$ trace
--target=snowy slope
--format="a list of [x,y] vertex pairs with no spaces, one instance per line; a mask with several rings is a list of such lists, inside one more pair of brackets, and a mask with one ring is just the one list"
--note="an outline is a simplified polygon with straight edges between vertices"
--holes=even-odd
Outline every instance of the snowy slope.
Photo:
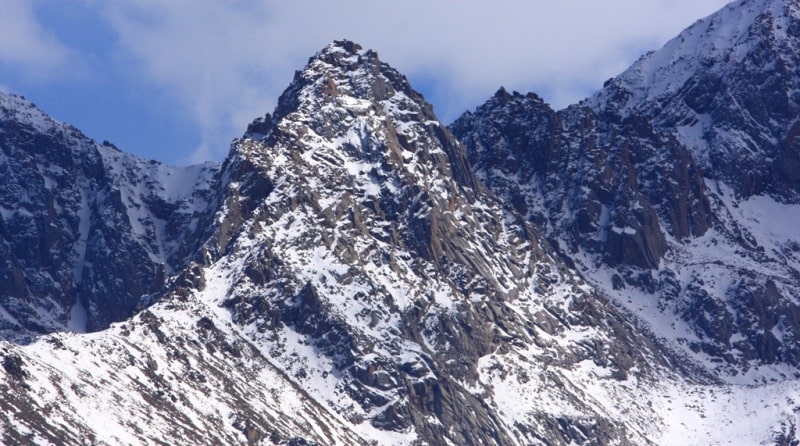
[[192,166],[172,166],[138,158],[103,146],[100,152],[106,169],[119,190],[134,237],[147,249],[151,262],[164,265],[168,274],[173,274],[185,266],[195,252],[201,232],[214,197],[213,188],[218,181],[216,177],[220,167],[216,162]]
[[207,444],[273,444],[302,439],[320,444],[365,444],[362,439],[344,426],[340,416],[310,399],[307,394],[271,365],[267,358],[232,326],[221,322],[208,307],[192,298],[175,297],[164,300],[126,322],[115,324],[106,331],[82,335],[62,333],[45,336],[24,347],[3,342],[0,348],[3,360],[0,438],[4,444]]
[[[789,51],[779,53],[777,59],[763,62],[772,64],[783,63],[796,64],[791,43],[797,38],[792,24],[798,12],[798,4],[790,0],[739,0],[733,2],[709,17],[699,20],[670,41],[662,48],[643,56],[626,71],[609,81],[605,88],[587,100],[585,104],[593,108],[602,108],[606,105],[622,106],[620,113],[624,116],[644,112],[655,104],[669,102],[684,89],[692,78],[700,73],[732,71],[731,67],[747,64],[754,48],[766,37],[781,42],[780,47]],[[614,96],[622,93],[618,90],[624,90],[625,96],[623,101]]]

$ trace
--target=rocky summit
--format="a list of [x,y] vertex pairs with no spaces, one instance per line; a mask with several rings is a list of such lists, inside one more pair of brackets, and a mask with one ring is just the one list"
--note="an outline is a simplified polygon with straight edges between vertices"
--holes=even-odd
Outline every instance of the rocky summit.
[[251,122],[222,163],[177,168],[125,154],[109,143],[96,143],[71,126],[57,122],[20,96],[0,93],[0,373],[0,437],[5,444],[528,445],[796,444],[800,390],[800,230],[800,185],[795,167],[800,161],[800,6],[793,0],[740,0],[694,25],[658,51],[646,55],[587,100],[557,112],[536,95],[500,90],[484,104],[446,127],[404,76],[367,49],[347,40],[329,43],[298,72],[272,112]]

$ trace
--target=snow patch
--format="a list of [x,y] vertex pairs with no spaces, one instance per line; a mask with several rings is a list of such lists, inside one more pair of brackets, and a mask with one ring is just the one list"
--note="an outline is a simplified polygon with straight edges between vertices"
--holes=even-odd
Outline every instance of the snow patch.
[[80,299],[76,299],[76,301],[71,308],[67,328],[69,331],[77,333],[86,333],[87,329],[87,317],[88,319],[87,311]]

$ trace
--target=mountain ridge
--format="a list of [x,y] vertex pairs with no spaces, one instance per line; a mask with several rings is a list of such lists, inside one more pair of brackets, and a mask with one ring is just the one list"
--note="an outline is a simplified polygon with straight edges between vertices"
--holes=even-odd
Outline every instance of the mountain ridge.
[[[17,99],[8,99],[0,124],[3,169],[28,174],[45,202],[72,204],[38,208],[4,201],[0,226],[6,262],[4,275],[23,271],[24,292],[15,298],[30,308],[50,308],[55,322],[45,328],[30,324],[24,343],[10,324],[0,342],[1,436],[5,442],[124,443],[191,442],[199,444],[667,444],[685,441],[721,444],[732,439],[788,445],[796,439],[798,384],[793,332],[797,306],[791,297],[798,278],[797,232],[788,226],[765,227],[770,211],[795,216],[792,198],[743,193],[708,173],[696,151],[655,112],[626,117],[609,104],[584,103],[556,113],[537,96],[499,90],[488,102],[447,128],[401,74],[352,41],[335,41],[313,56],[281,96],[275,111],[253,121],[222,164],[174,169],[131,157],[74,133],[53,131],[44,115]],[[75,255],[57,266],[68,286],[101,276],[110,285],[85,298],[88,334],[63,333],[78,297],[51,304],[29,290],[47,257],[15,248],[9,221],[22,228],[43,214],[67,224],[52,239],[78,252],[86,246],[90,262]],[[87,150],[98,171],[68,176],[73,142]],[[116,262],[90,256],[127,250],[136,255],[118,271],[94,269]],[[158,272],[143,294],[113,280]],[[128,310],[110,315],[100,305],[125,288]],[[24,182],[16,181],[0,198],[11,201]],[[44,275],[43,289],[59,291],[57,283]],[[60,181],[59,196],[50,199],[50,181]],[[37,161],[23,156],[30,149],[48,156]],[[728,8],[745,8],[764,2],[742,1]],[[14,322],[5,300],[3,318]],[[753,426],[736,426],[746,416]]]
[[[796,75],[785,67],[797,63],[798,36],[775,31],[800,27],[800,14],[794,2],[738,1],[692,26],[660,50],[646,55],[588,100],[556,113],[535,97],[500,92],[473,113],[467,113],[450,127],[471,150],[471,158],[485,184],[539,225],[593,283],[651,327],[679,324],[680,328],[655,330],[728,380],[767,365],[795,364],[795,316],[798,271],[793,249],[797,237],[791,229],[770,223],[767,208],[791,214],[799,188],[764,162],[792,166],[791,157],[798,154],[792,142],[776,144],[783,137],[766,140],[762,131],[772,127],[777,134],[792,134],[797,114]],[[768,65],[760,54],[785,47],[786,63]],[[747,111],[769,109],[773,97],[786,97],[773,116]],[[715,51],[693,54],[683,48],[715,47],[720,40],[726,43]],[[702,114],[695,106],[701,98],[710,107]],[[687,127],[707,128],[688,139]],[[760,60],[759,71],[754,72],[750,60]],[[752,182],[754,173],[770,179]],[[764,141],[757,150],[750,148],[754,141]],[[717,82],[705,83],[709,76],[719,76]]]
[[[41,333],[64,328],[72,308],[89,312],[90,330],[102,329],[133,314],[143,295],[154,293],[163,288],[167,275],[181,268],[186,259],[180,246],[169,246],[168,238],[182,239],[181,233],[192,232],[192,221],[184,216],[193,212],[192,200],[203,195],[215,169],[213,165],[185,168],[171,168],[124,154],[109,144],[97,144],[72,127],[55,121],[20,97],[2,94],[3,119],[2,140],[5,177],[3,197],[3,273],[9,279],[3,281],[4,307],[17,307],[29,315],[16,314],[14,326]],[[39,313],[54,312],[49,318],[57,324],[50,327],[47,315],[37,322]],[[176,182],[190,183],[176,188]]]

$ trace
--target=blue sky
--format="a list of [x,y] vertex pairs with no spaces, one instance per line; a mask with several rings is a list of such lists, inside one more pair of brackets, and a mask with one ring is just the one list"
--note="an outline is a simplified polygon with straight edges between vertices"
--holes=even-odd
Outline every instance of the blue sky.
[[334,39],[348,38],[378,51],[381,58],[409,76],[413,86],[425,95],[443,121],[450,122],[462,112],[480,104],[500,86],[525,92],[533,91],[558,108],[580,100],[599,88],[604,80],[622,71],[647,50],[657,49],[690,24],[724,6],[726,0],[573,0],[437,1],[408,0],[403,3],[357,0],[331,2],[251,0],[3,0],[3,12],[0,16],[0,88],[27,97],[58,120],[71,123],[95,139],[111,141],[124,151],[178,165],[225,157],[231,139],[240,135],[250,120],[272,110],[279,94],[312,54]]

